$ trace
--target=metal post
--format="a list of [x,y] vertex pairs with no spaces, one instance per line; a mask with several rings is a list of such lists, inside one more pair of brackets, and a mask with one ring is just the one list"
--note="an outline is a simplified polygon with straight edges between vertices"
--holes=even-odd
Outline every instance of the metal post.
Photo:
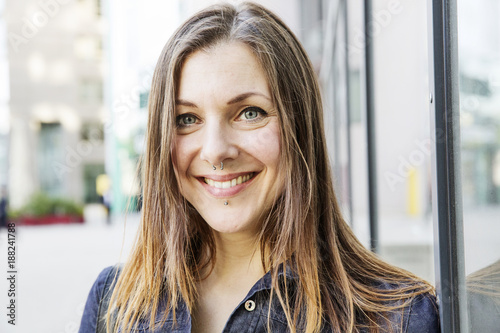
[[351,222],[351,226],[353,229],[354,225],[352,195],[352,156],[351,133],[351,125],[350,86],[350,75],[349,52],[348,46],[349,44],[348,7],[348,0],[343,0],[343,8],[344,30],[344,40],[346,47],[344,55],[345,76],[346,94],[346,125],[347,147],[347,167],[348,173],[347,186],[348,198],[347,196],[348,204],[349,218]]
[[434,70],[430,69],[430,98],[433,178],[432,187],[435,245],[436,284],[440,301],[440,312],[442,331],[452,333],[468,332],[467,317],[467,304],[465,288],[464,251],[462,205],[460,175],[459,95],[458,82],[457,19],[457,11],[456,0],[428,0],[429,17],[429,58]]
[[365,47],[365,62],[366,106],[366,124],[367,142],[368,182],[368,193],[370,232],[370,244],[372,251],[378,252],[378,212],[377,189],[376,154],[375,115],[373,75],[373,37],[371,32],[372,16],[372,0],[364,0],[364,25]]

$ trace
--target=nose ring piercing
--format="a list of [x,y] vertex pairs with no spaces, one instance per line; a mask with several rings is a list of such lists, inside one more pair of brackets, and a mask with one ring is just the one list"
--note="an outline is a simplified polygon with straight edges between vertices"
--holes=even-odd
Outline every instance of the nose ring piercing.
[[[221,162],[221,165],[220,170],[223,170],[224,166],[223,167],[223,162]],[[216,171],[216,166],[214,165],[212,165],[214,171],[215,169]]]

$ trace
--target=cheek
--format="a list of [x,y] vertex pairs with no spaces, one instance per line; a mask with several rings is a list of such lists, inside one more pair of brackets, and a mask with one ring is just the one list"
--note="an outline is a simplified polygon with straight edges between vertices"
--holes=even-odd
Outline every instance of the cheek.
[[191,160],[192,155],[189,146],[190,140],[185,137],[180,136],[176,136],[173,141],[173,145],[171,149],[172,162],[175,176],[176,178],[180,193],[180,194],[185,197],[190,193],[186,189],[187,172],[190,166]]
[[181,194],[185,196],[183,183],[186,178],[187,170],[189,169],[190,161],[188,152],[186,149],[186,142],[181,138],[174,138],[173,145],[171,151],[172,161],[174,172]]
[[178,177],[186,172],[189,166],[190,161],[192,156],[192,148],[190,148],[190,140],[185,137],[181,136],[176,136],[173,141],[173,146],[171,150],[172,157],[172,161],[177,178]]
[[277,123],[272,123],[257,132],[252,141],[252,149],[256,155],[265,164],[269,167],[279,164],[279,159],[281,146],[280,141],[279,127]]
[[268,125],[258,134],[255,145],[256,153],[262,163],[266,165],[268,174],[272,179],[269,185],[276,190],[271,192],[275,194],[269,194],[273,196],[273,203],[281,193],[282,194],[284,189],[285,183],[284,173],[280,167],[281,145],[280,126],[277,121]]

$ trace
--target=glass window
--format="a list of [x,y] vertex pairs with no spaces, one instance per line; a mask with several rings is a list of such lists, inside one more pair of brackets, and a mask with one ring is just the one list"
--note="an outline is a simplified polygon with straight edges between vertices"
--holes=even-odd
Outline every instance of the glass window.
[[80,82],[80,90],[79,92],[80,96],[80,100],[85,103],[88,104],[102,103],[103,99],[103,88],[102,81],[93,79],[85,79]]
[[63,135],[61,123],[41,123],[40,127],[38,151],[39,161],[39,175],[41,191],[57,197],[62,193],[62,181],[64,180],[59,178],[57,173],[53,169],[52,161],[60,161],[63,157],[63,147],[62,149]]
[[373,43],[374,53],[373,59],[374,82],[375,132],[377,161],[377,185],[379,224],[379,251],[381,256],[392,264],[406,269],[433,283],[434,279],[433,240],[433,227],[431,209],[431,171],[430,123],[428,103],[429,87],[427,78],[428,74],[427,5],[426,1],[407,1],[373,0],[373,11],[370,18],[367,38]]
[[95,144],[102,143],[104,140],[104,131],[103,124],[92,122],[94,123],[84,123],[81,128],[81,140],[85,141],[89,141]]
[[142,109],[147,109],[148,104],[149,92],[150,91],[144,91],[146,92],[141,92],[139,96],[139,107]]
[[84,203],[102,203],[102,198],[97,192],[96,188],[97,180],[98,176],[104,174],[105,172],[104,164],[88,164],[84,166],[84,187],[85,185],[84,194]]
[[498,17],[500,10],[500,3],[496,1],[480,0],[474,2],[459,0],[458,4],[459,60],[460,111],[462,190],[463,200],[465,266],[470,332],[496,332],[500,326],[500,111],[500,24]]

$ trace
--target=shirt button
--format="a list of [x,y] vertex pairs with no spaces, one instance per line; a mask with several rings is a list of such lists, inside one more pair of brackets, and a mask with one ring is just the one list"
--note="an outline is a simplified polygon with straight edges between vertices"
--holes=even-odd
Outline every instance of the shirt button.
[[255,309],[255,302],[251,300],[249,300],[245,302],[245,308],[246,310],[251,312],[252,311]]

